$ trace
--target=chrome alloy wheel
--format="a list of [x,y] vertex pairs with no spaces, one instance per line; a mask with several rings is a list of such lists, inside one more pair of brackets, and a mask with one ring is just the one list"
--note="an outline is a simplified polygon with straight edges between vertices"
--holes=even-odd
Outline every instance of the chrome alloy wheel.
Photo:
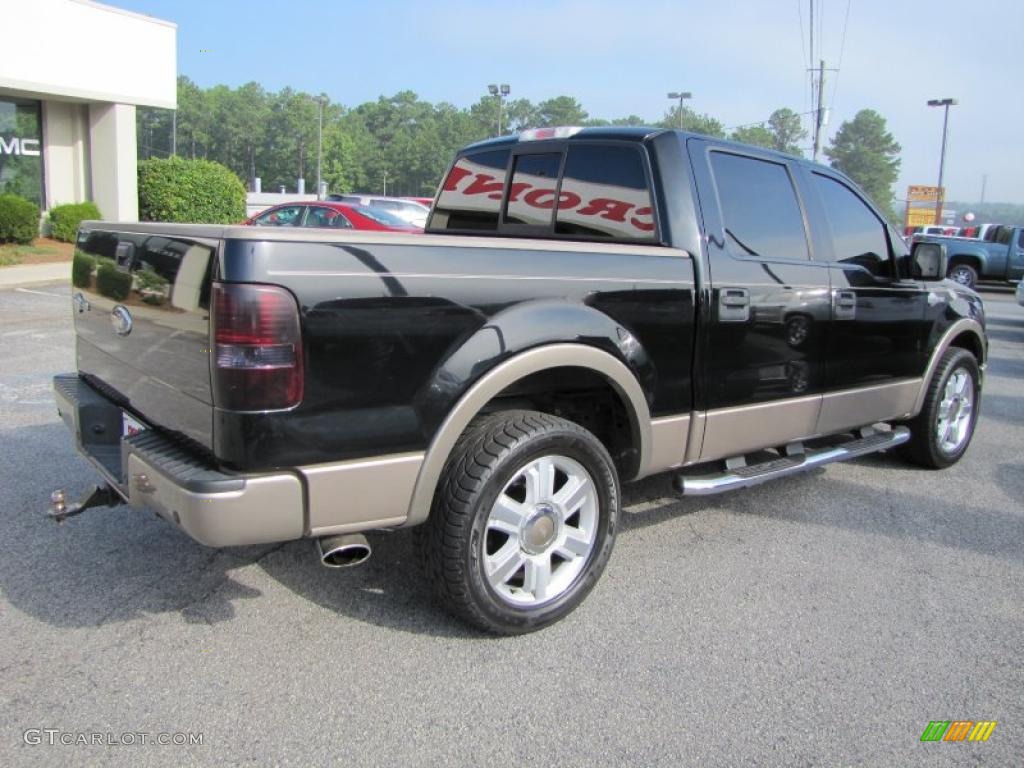
[[957,451],[969,437],[975,398],[974,384],[971,374],[964,368],[960,367],[953,371],[946,383],[942,399],[938,407],[935,430],[936,438],[939,449],[948,455]]
[[498,495],[487,518],[483,540],[483,555],[485,574],[489,585],[501,599],[518,607],[531,608],[551,601],[569,589],[586,565],[595,547],[599,518],[599,501],[596,487],[589,473],[579,462],[565,456],[548,455],[534,459],[517,471]]

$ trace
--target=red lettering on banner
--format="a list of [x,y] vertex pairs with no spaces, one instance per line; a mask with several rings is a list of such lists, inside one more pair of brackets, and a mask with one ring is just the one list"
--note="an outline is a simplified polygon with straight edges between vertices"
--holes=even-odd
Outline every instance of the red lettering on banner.
[[463,180],[467,176],[471,175],[472,172],[467,169],[456,166],[450,172],[444,186],[443,191],[456,191],[459,182]]
[[594,198],[583,208],[578,211],[578,215],[599,215],[603,219],[619,222],[625,222],[626,215],[634,204],[607,198]]
[[[537,189],[527,193],[523,201],[527,204],[536,208],[545,209],[550,209],[554,207],[555,201],[555,193],[553,189]],[[546,196],[551,199],[545,200],[540,199]]]
[[[531,187],[531,184],[519,182],[510,184],[508,202],[517,202],[520,194]],[[500,195],[496,197],[492,196],[493,199],[500,199]]]
[[560,194],[558,205],[559,210],[571,209],[576,207],[582,202],[582,198],[578,195],[569,191],[563,190]]
[[[639,220],[637,217],[633,217],[630,221],[631,224],[638,229],[648,232],[653,231],[655,227],[653,221],[648,222]],[[653,209],[650,207],[646,207],[642,208],[638,208],[635,212],[636,216],[637,216],[652,217]]]
[[484,174],[476,174],[473,182],[466,187],[461,194],[468,195],[487,194],[492,199],[500,199],[504,188],[504,181],[496,181],[495,177]]

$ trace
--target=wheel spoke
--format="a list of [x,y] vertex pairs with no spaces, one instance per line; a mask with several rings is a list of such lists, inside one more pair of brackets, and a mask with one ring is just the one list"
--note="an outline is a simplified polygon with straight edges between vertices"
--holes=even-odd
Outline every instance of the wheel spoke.
[[550,556],[540,556],[526,560],[525,575],[523,589],[533,594],[535,599],[540,600],[545,599],[551,581],[552,571]]
[[527,514],[527,510],[523,505],[503,493],[495,502],[487,523],[488,527],[512,535],[518,539],[519,532]]
[[493,585],[500,585],[506,583],[522,567],[524,560],[517,539],[511,537],[497,552],[486,557],[486,566],[489,579]]
[[527,468],[525,474],[527,490],[526,499],[526,504],[536,504],[546,500],[550,500],[553,494],[555,474],[555,466],[550,457],[545,456],[537,460]]
[[589,539],[583,531],[566,525],[564,541],[554,551],[569,561],[577,557],[583,557],[587,555],[591,548],[591,543]]
[[566,518],[576,512],[586,499],[591,487],[589,478],[570,476],[568,481],[554,497],[554,502],[561,507]]
[[965,373],[959,373],[957,380],[957,394],[961,396],[961,398],[966,398],[970,396],[969,390],[970,386],[970,377]]

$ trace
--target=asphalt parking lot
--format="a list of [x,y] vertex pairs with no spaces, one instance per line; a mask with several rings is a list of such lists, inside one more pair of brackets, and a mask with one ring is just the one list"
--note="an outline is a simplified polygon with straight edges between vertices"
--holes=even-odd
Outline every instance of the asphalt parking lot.
[[[912,469],[887,456],[871,457],[710,500],[675,499],[665,476],[628,489],[626,521],[604,579],[576,614],[548,630],[521,638],[495,639],[470,631],[434,608],[418,572],[407,532],[374,535],[375,556],[363,567],[332,572],[319,565],[310,542],[227,550],[204,549],[153,516],[120,508],[91,511],[59,527],[42,517],[49,491],[61,486],[76,494],[95,480],[92,470],[74,452],[50,396],[50,376],[74,368],[68,288],[53,285],[0,292],[0,687],[0,765],[107,764],[139,766],[200,764],[504,765],[1018,765],[1024,750],[1024,311],[1007,291],[986,291],[991,355],[979,429],[966,459],[944,473]],[[921,733],[931,720],[995,720],[999,723],[986,743],[921,743]],[[94,744],[51,745],[29,728],[126,742],[125,734],[201,734],[202,745]]]

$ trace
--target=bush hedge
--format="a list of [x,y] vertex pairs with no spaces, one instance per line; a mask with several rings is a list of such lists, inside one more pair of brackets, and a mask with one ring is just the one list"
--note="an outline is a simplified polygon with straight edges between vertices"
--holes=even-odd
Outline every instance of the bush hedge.
[[22,244],[28,244],[39,235],[40,210],[36,204],[18,196],[10,194],[0,194],[0,242],[12,242]]
[[216,162],[199,159],[195,160],[174,157],[165,159],[153,158],[138,163],[139,216],[144,221],[186,222],[191,223],[241,223],[246,217],[246,195],[244,185],[231,170]]
[[102,295],[121,302],[128,297],[131,291],[133,278],[130,274],[121,271],[111,262],[104,261],[98,266],[96,283],[97,291]]
[[91,283],[91,276],[93,271],[96,266],[96,260],[82,251],[76,250],[74,254],[72,265],[72,282],[74,286],[84,288],[90,287]]
[[101,219],[102,215],[97,206],[91,201],[81,203],[58,205],[49,210],[48,219],[52,238],[66,242],[74,242],[80,223],[84,220],[92,220]]

